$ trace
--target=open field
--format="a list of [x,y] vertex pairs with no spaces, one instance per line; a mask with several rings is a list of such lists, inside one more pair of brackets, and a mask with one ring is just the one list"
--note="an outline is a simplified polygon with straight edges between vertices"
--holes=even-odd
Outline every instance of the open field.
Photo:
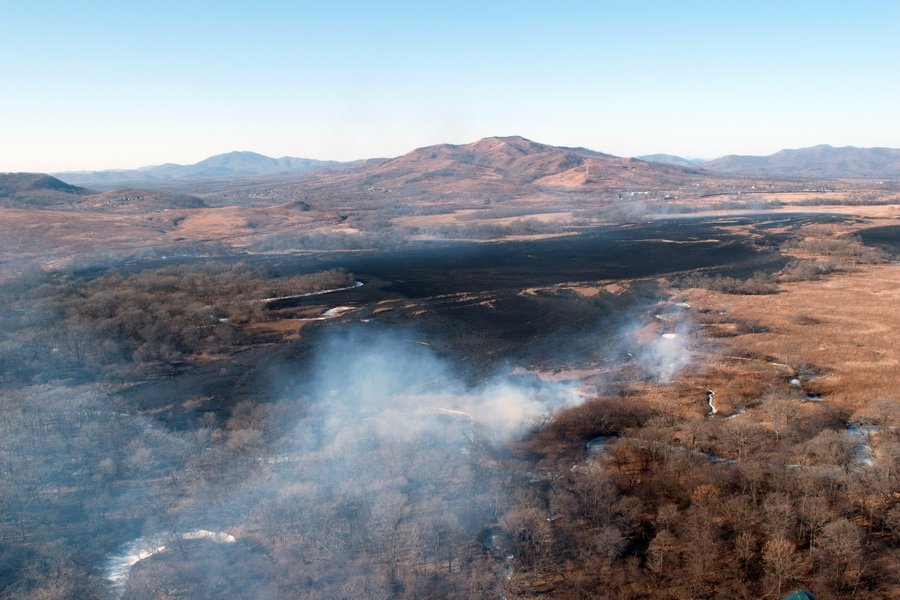
[[835,402],[852,410],[865,406],[870,399],[893,397],[900,374],[900,351],[894,343],[900,331],[894,308],[900,300],[900,267],[893,265],[867,266],[851,273],[834,274],[822,281],[781,284],[778,294],[767,296],[736,296],[701,290],[691,290],[683,295],[692,305],[726,313],[729,317],[758,324],[769,331],[739,334],[727,339],[725,353],[750,352],[770,361],[792,365],[797,376],[805,364],[822,373],[805,382],[813,392],[829,402]]

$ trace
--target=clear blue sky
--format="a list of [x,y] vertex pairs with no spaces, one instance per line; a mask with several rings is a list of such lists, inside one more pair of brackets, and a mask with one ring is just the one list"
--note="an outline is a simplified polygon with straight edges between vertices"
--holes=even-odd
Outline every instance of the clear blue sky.
[[464,143],[489,135],[519,135],[550,144],[583,146],[620,155],[664,152],[693,157],[713,157],[728,153],[767,154],[783,148],[820,144],[900,147],[900,0],[828,0],[487,2],[449,1],[384,2],[166,1],[86,1],[0,0],[0,171],[126,168],[166,162],[191,163],[213,154],[234,150],[340,160],[400,154],[419,146],[443,142]]

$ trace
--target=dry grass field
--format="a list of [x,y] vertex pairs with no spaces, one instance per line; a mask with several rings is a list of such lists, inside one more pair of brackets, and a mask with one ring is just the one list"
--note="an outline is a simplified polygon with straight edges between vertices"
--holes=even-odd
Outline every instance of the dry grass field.
[[788,365],[813,365],[825,374],[810,383],[819,395],[857,407],[870,399],[895,393],[900,374],[900,350],[896,343],[900,330],[896,309],[900,302],[900,265],[871,265],[852,272],[833,275],[823,280],[782,284],[779,294],[759,296],[735,296],[703,290],[691,290],[687,296],[693,305],[720,309],[739,319],[761,323],[768,332],[739,334],[728,340],[727,347],[735,351],[751,352]]
[[[713,362],[732,363],[750,362],[739,357],[755,357],[784,378],[799,377],[807,391],[852,410],[859,409],[873,399],[890,396],[896,392],[896,381],[900,380],[900,349],[896,344],[900,330],[896,309],[900,302],[900,264],[844,264],[837,271],[816,280],[779,282],[777,294],[737,295],[702,289],[690,289],[685,292],[686,299],[696,309],[726,317],[719,320],[733,323],[727,337],[717,336],[715,353],[721,357]],[[809,233],[814,240],[830,239],[849,234],[860,227],[850,226],[812,228]],[[790,251],[797,258],[820,260],[829,258],[801,247]],[[728,328],[730,323],[708,323],[708,328]],[[753,323],[753,327],[733,327],[735,323]]]

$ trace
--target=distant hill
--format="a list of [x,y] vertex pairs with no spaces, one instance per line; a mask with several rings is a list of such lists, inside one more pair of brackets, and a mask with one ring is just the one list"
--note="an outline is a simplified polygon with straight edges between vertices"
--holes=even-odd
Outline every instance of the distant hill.
[[207,205],[201,199],[190,195],[137,189],[121,189],[99,192],[68,184],[50,175],[39,173],[0,173],[0,207],[15,208],[92,210],[124,212],[145,212],[176,208],[201,208]]
[[674,155],[666,154],[652,154],[634,157],[643,161],[689,167],[694,167],[702,165],[707,161],[696,159],[689,159]]
[[81,195],[91,193],[89,190],[69,184],[49,175],[41,173],[0,173],[0,197],[9,198],[24,195],[30,195],[50,193]]
[[712,172],[723,174],[762,177],[786,177],[843,179],[866,178],[900,178],[900,149],[882,148],[833,147],[828,145],[819,145],[814,147],[791,150],[783,150],[768,156],[746,156],[730,155],[703,163],[702,167]]
[[41,173],[0,173],[0,205],[5,206],[40,208],[67,206],[82,200],[94,192],[81,187],[71,185],[49,175]]
[[273,158],[253,152],[243,151],[236,151],[210,157],[197,163],[184,165],[170,163],[128,170],[113,170],[66,172],[54,174],[68,183],[105,188],[126,185],[152,186],[178,184],[184,182],[196,182],[264,176],[285,173],[307,173],[326,168],[341,166],[344,163],[292,157]]

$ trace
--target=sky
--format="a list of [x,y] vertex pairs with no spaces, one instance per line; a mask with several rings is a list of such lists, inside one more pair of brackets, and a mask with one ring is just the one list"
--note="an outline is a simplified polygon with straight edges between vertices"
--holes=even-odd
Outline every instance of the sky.
[[618,1],[338,1],[92,1],[0,0],[0,171],[56,171],[138,167],[168,162],[190,163],[231,150],[250,150],[269,155],[341,160],[400,155],[417,147],[440,143],[466,143],[491,135],[519,135],[548,144],[585,147],[626,157],[657,152],[707,159],[727,154],[761,154],[818,144],[900,147],[900,0]]

